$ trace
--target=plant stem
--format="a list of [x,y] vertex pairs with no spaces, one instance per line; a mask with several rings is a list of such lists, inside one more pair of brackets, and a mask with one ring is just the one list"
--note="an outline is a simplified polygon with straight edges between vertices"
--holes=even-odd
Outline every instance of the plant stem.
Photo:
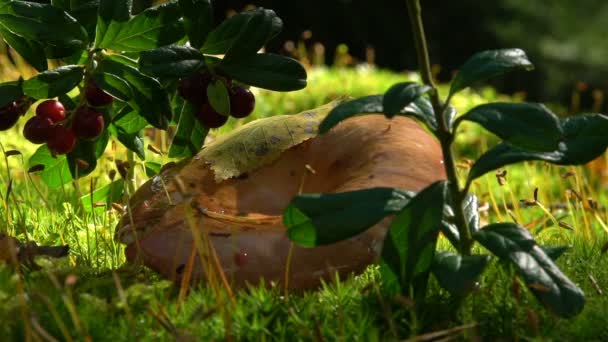
[[406,0],[407,4],[411,27],[414,38],[421,77],[424,83],[428,85],[433,89],[430,93],[433,108],[438,125],[436,133],[441,145],[443,154],[445,171],[447,176],[451,202],[451,206],[454,211],[454,219],[459,231],[460,239],[460,252],[465,255],[469,255],[473,242],[471,234],[464,216],[462,205],[465,194],[460,191],[451,145],[453,141],[453,136],[444,115],[445,107],[441,102],[438,92],[433,80],[425,34],[423,25],[421,8],[419,0]]

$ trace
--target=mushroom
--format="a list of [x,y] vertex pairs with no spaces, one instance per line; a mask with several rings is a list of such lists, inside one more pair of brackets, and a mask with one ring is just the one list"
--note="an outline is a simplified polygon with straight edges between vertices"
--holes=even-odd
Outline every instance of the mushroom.
[[[164,276],[177,281],[186,276],[192,280],[209,277],[214,265],[221,268],[224,278],[234,286],[240,287],[248,283],[256,285],[264,278],[266,284],[287,281],[290,289],[308,289],[319,285],[322,279],[332,279],[337,271],[341,276],[361,272],[377,259],[391,218],[385,219],[367,231],[347,240],[331,245],[313,248],[305,248],[293,245],[287,237],[281,215],[291,199],[299,193],[335,193],[375,187],[393,187],[418,191],[435,181],[445,179],[441,150],[437,141],[414,120],[400,115],[390,120],[381,115],[365,115],[346,120],[326,134],[312,137],[287,149],[271,162],[233,178],[217,181],[213,164],[199,155],[180,162],[145,183],[130,199],[127,212],[117,227],[116,239],[127,245],[125,252],[128,262],[139,260]],[[286,277],[286,267],[289,256],[290,266]]]

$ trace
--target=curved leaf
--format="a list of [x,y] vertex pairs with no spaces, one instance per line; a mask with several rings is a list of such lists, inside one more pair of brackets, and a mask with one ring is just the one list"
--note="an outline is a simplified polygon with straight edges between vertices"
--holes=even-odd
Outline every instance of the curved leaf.
[[548,109],[543,104],[519,103],[490,103],[475,107],[456,121],[456,127],[460,121],[465,120],[475,122],[479,124],[489,131],[513,145],[529,151],[533,151],[546,152],[556,150],[563,133],[559,119]]
[[48,148],[46,144],[39,147],[36,151],[30,158],[28,162],[28,169],[41,164],[44,168],[40,173],[41,178],[48,187],[52,189],[56,189],[72,181],[71,173],[65,155],[53,156]]
[[42,72],[35,76],[23,82],[23,93],[37,99],[53,98],[68,92],[78,85],[84,76],[84,68],[76,65],[72,65],[68,66],[64,66]]
[[511,261],[517,268],[532,292],[542,304],[558,315],[564,317],[570,317],[579,313],[584,308],[585,298],[582,290],[564,275],[551,259],[535,241],[531,235],[525,228],[513,223],[499,223],[488,225],[472,236],[487,249],[502,259]]
[[245,172],[249,172],[274,161],[286,150],[316,136],[318,124],[338,102],[334,101],[317,108],[292,115],[283,115],[273,116],[253,121],[217,138],[197,154],[197,158],[202,158],[210,164],[215,176],[216,182],[238,176]]
[[121,12],[119,16],[123,21],[116,21],[113,17],[106,25],[104,33],[98,28],[95,45],[96,48],[107,48],[119,51],[136,52],[152,49],[174,43],[180,40],[185,34],[181,16],[181,11],[177,3],[171,2],[147,9],[124,22],[124,13]]
[[263,47],[266,42],[281,31],[283,24],[281,20],[273,10],[259,8],[252,11],[252,16],[240,30],[239,34],[235,38],[225,55],[224,60],[228,63],[232,61],[237,61],[242,58],[255,54]]
[[192,156],[199,152],[208,133],[209,129],[203,126],[195,116],[193,104],[182,100],[179,112],[179,121],[176,132],[173,138],[168,154],[169,158],[179,158]]
[[[384,112],[383,103],[383,95],[370,95],[345,102],[335,108],[321,123],[319,127],[320,134],[324,134],[334,127],[342,121],[352,117],[370,114],[381,114]],[[399,115],[412,116],[422,121],[433,131],[437,129],[437,124],[432,106],[429,100],[423,97],[419,97],[412,102],[400,111]]]
[[401,211],[414,195],[408,191],[389,188],[374,188],[342,193],[320,194],[305,194],[296,196],[289,204],[283,214],[283,222],[287,230],[288,237],[297,244],[306,247],[312,247],[330,244],[350,238],[366,230],[387,216]]
[[0,33],[6,42],[16,51],[34,68],[39,71],[43,71],[48,69],[47,59],[45,55],[44,46],[40,43],[36,41],[26,39],[17,35],[0,25]]
[[[109,134],[108,130],[105,130],[99,137],[94,140],[90,140],[78,139],[72,152],[68,153],[66,156],[69,169],[74,180],[85,176],[91,173],[96,168],[98,159],[104,152],[109,140]],[[86,165],[79,163],[79,160],[86,162]]]
[[298,90],[306,87],[306,83],[307,76],[306,71],[303,67],[297,60],[279,55],[266,53],[256,54],[249,57],[231,61],[222,60],[219,65],[219,68],[232,78],[243,83],[257,87],[277,91],[289,91]]
[[467,60],[460,68],[458,73],[452,82],[450,90],[450,97],[454,94],[476,82],[480,82],[499,75],[518,70],[532,70],[534,67],[522,49],[503,49],[501,50],[490,50],[477,53]]
[[20,1],[4,1],[0,7],[0,26],[14,34],[27,40],[34,41],[42,44],[46,50],[65,51],[63,55],[53,54],[53,58],[67,57],[86,47],[88,42],[87,31],[79,24],[77,20],[61,9],[51,5],[32,2]]
[[198,49],[202,47],[206,40],[208,35],[212,28],[213,22],[213,8],[210,0],[179,0],[178,2],[183,14],[185,31],[186,31],[191,46]]
[[433,89],[430,86],[418,84],[414,82],[404,82],[395,84],[388,89],[384,95],[382,105],[384,114],[390,118],[399,113],[408,105],[421,96]]
[[207,95],[209,103],[216,112],[225,116],[230,116],[230,99],[227,87],[222,80],[217,80],[214,82],[210,82],[207,88]]
[[382,277],[382,285],[390,293],[413,294],[414,302],[421,302],[424,298],[428,281],[428,277],[434,257],[437,239],[441,223],[447,191],[447,181],[440,181],[432,184],[414,196],[405,207],[396,217],[390,227],[384,243],[380,265],[380,270]]
[[143,74],[135,68],[109,58],[106,58],[98,63],[98,65],[93,74],[93,78],[99,86],[113,96],[118,98],[127,100],[130,106],[146,119],[146,121],[156,128],[166,129],[172,117],[172,113],[167,92],[162,87],[160,83],[155,79]]
[[441,286],[452,294],[462,296],[473,290],[476,286],[477,280],[491,259],[491,257],[486,255],[477,255],[463,256],[449,252],[441,251],[435,252],[431,270]]
[[139,60],[139,68],[142,72],[155,77],[183,77],[191,74],[201,69],[205,66],[204,57],[201,52],[191,47],[180,45],[170,45],[172,46],[162,47],[157,49],[141,52]]

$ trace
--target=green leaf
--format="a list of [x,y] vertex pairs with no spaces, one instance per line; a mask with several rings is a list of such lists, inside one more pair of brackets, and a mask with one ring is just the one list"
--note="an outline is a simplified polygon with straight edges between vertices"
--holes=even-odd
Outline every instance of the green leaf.
[[390,227],[384,242],[380,264],[380,269],[383,287],[390,293],[412,294],[415,303],[421,303],[425,297],[428,277],[434,257],[437,239],[441,223],[447,191],[447,181],[440,181],[432,184],[413,197],[405,207],[396,217]]
[[528,152],[516,147],[510,145],[506,143],[500,143],[484,153],[473,165],[469,171],[468,182],[470,182],[486,173],[497,169],[507,165],[523,161],[537,160],[541,160],[557,164],[559,164],[564,157],[562,153],[557,151],[551,152]]
[[152,177],[160,173],[161,168],[161,164],[153,162],[146,162],[145,165],[145,172],[148,177]]
[[540,246],[540,247],[544,252],[547,256],[548,256],[554,261],[558,259],[560,257],[568,250],[572,248],[573,247],[568,245],[564,245],[562,246]]
[[391,88],[390,87],[384,95],[382,104],[385,115],[390,118],[399,113],[408,105],[421,96],[433,89],[426,85],[422,85],[412,82],[395,83]]
[[145,150],[144,143],[140,129],[132,132],[127,131],[120,126],[118,126],[113,123],[108,127],[108,129],[111,135],[117,138],[119,142],[129,150],[135,152],[141,161],[145,160]]
[[166,129],[169,121],[171,120],[172,114],[168,95],[159,82],[153,78],[143,74],[135,68],[111,59],[105,59],[100,61],[93,75],[95,82],[104,90],[113,96],[122,99],[127,100],[130,106],[146,119],[148,123],[157,128]]
[[28,162],[28,168],[38,165],[44,166],[44,169],[40,173],[41,178],[48,187],[52,189],[56,189],[72,181],[72,177],[65,155],[60,155],[54,158],[46,145],[46,144],[39,147],[36,151],[30,158]]
[[123,194],[124,188],[124,181],[122,178],[95,190],[93,193],[81,197],[80,201],[83,207],[86,212],[93,212],[93,205],[97,203],[104,203],[105,201],[106,207],[99,207],[99,210],[103,211],[108,210],[111,206],[113,202],[119,202]]
[[148,51],[145,51],[140,54],[139,67],[142,72],[155,77],[182,77],[187,76],[201,69],[205,66],[204,55],[197,50],[188,46],[176,45],[164,47]]
[[530,233],[525,228],[513,223],[499,223],[486,226],[474,234],[474,238],[486,248],[501,259],[510,261],[518,268],[520,273],[532,292],[542,304],[561,317],[571,317],[579,313],[584,308],[585,298],[582,290],[566,277],[541,247],[537,245]]
[[84,68],[76,65],[71,65],[67,66],[64,66],[42,72],[35,76],[23,82],[23,92],[27,95],[39,99],[53,98],[68,92],[77,86],[84,77]]
[[440,251],[436,251],[431,270],[433,274],[441,286],[452,294],[460,296],[465,295],[476,288],[477,280],[491,259],[491,257],[486,255],[478,255],[462,256],[450,252]]
[[127,134],[139,133],[141,130],[147,126],[147,121],[138,113],[134,111],[129,107],[124,108],[126,109],[120,111],[112,120],[112,125],[121,130]]
[[474,108],[456,121],[456,127],[460,121],[465,120],[475,122],[479,124],[502,139],[514,146],[530,151],[546,152],[556,150],[563,133],[558,117],[542,104],[520,103],[491,103],[478,106]]
[[210,82],[207,88],[207,95],[209,103],[216,112],[225,116],[230,116],[230,99],[228,91],[223,81],[219,80],[213,81],[215,82]]
[[45,55],[44,47],[41,43],[23,38],[6,29],[5,27],[0,25],[0,33],[6,42],[26,60],[34,68],[39,71],[47,70],[48,66],[47,59]]
[[289,204],[283,214],[283,222],[287,230],[288,237],[297,244],[306,247],[312,247],[330,244],[350,238],[366,230],[387,216],[401,211],[413,196],[412,192],[390,188],[374,188],[342,193],[318,194],[305,194],[296,196]]
[[[76,52],[84,49],[88,43],[88,39],[86,31],[78,22],[77,20],[61,9],[50,5],[23,1],[6,1],[0,5],[0,26],[3,30],[7,30],[16,35],[28,40],[41,43],[44,47],[46,51],[57,51],[52,55],[47,57],[57,58],[68,57]],[[56,53],[63,50],[63,56]]]
[[[106,48],[119,51],[136,52],[152,49],[174,43],[180,40],[185,35],[181,17],[181,12],[177,3],[173,2],[168,3],[147,9],[125,22],[124,9],[116,13],[110,13],[107,17],[109,21],[102,20],[103,30],[98,27],[95,45],[96,48]],[[100,14],[100,20],[104,17]]]
[[[97,160],[103,153],[109,140],[109,132],[106,129],[99,137],[94,140],[88,140],[78,139],[74,148],[73,151],[67,154],[67,162],[73,179],[77,179],[85,176],[91,173],[97,167]],[[87,165],[85,166],[79,165],[78,160],[84,161]]]
[[[64,8],[67,12],[77,20],[85,29],[90,39],[88,40],[93,40],[95,36],[96,30],[98,9],[100,1],[98,0],[73,0],[69,1],[65,1],[70,3],[69,8]],[[126,2],[125,0],[122,2]]]
[[3,107],[10,103],[19,99],[23,96],[22,85],[22,80],[18,80],[20,81],[16,81],[0,83],[0,107]]
[[[383,103],[383,95],[371,95],[348,101],[341,104],[332,110],[326,118],[321,123],[319,127],[320,134],[324,134],[343,120],[353,117],[370,114],[379,114],[384,112]],[[432,130],[437,130],[437,124],[432,106],[429,100],[423,97],[419,97],[400,111],[399,115],[408,116],[412,116],[422,121]]]
[[176,132],[171,144],[168,155],[171,158],[180,158],[192,156],[199,152],[208,133],[209,129],[203,126],[195,116],[194,113],[194,108],[192,104],[184,101],[180,111],[180,117]]
[[235,38],[225,55],[224,59],[227,63],[256,54],[264,45],[269,40],[281,31],[283,24],[281,20],[273,10],[259,8],[252,11],[252,16],[240,30],[239,34]]
[[467,60],[461,67],[458,73],[452,82],[450,90],[450,97],[454,94],[476,82],[484,81],[499,75],[518,70],[532,70],[534,67],[522,49],[503,49],[501,50],[490,50],[477,53]]
[[608,146],[608,137],[605,133],[608,129],[608,116],[600,114],[583,114],[563,119],[560,123],[562,134],[555,150],[548,152],[530,152],[506,143],[498,144],[482,155],[471,168],[468,178],[469,182],[481,176],[485,173],[516,162],[534,160],[540,160],[559,165],[581,165],[589,162],[603,153]]
[[213,8],[210,0],[179,0],[178,2],[183,14],[184,24],[185,30],[191,46],[197,49],[200,49],[206,41],[207,37],[213,26]]
[[263,53],[236,60],[220,62],[219,68],[232,78],[243,83],[257,87],[277,91],[290,91],[302,89],[306,86],[307,75],[305,69],[297,60],[279,55],[267,53]]
[[205,42],[201,50],[204,54],[217,55],[226,54],[229,49],[233,46],[235,41],[244,30],[246,29],[249,22],[257,12],[255,11],[240,12],[224,21],[217,27],[209,33]]

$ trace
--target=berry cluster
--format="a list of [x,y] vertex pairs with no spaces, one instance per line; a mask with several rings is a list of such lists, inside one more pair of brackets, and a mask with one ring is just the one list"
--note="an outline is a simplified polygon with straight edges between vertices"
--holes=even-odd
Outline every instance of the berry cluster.
[[78,108],[70,115],[66,117],[66,110],[62,103],[56,100],[46,100],[40,103],[36,109],[36,115],[27,121],[24,127],[23,134],[26,139],[33,143],[38,144],[47,143],[48,148],[52,153],[57,155],[69,153],[73,150],[77,139],[91,140],[96,138],[103,132],[105,125],[103,115],[93,107],[107,106],[112,103],[113,98],[98,87],[93,83],[89,83],[86,88],[85,95],[88,105],[84,105]]
[[[207,87],[215,79],[208,72],[199,73],[180,79],[178,87],[178,94],[187,101],[193,104],[196,108],[196,117],[205,127],[212,128],[219,128],[227,122],[228,116],[223,115],[214,109],[209,102],[207,94]],[[234,84],[228,79],[223,79],[228,86],[230,102],[231,116],[238,118],[244,118],[252,113],[255,105],[255,98],[252,92],[247,88],[240,85]]]

